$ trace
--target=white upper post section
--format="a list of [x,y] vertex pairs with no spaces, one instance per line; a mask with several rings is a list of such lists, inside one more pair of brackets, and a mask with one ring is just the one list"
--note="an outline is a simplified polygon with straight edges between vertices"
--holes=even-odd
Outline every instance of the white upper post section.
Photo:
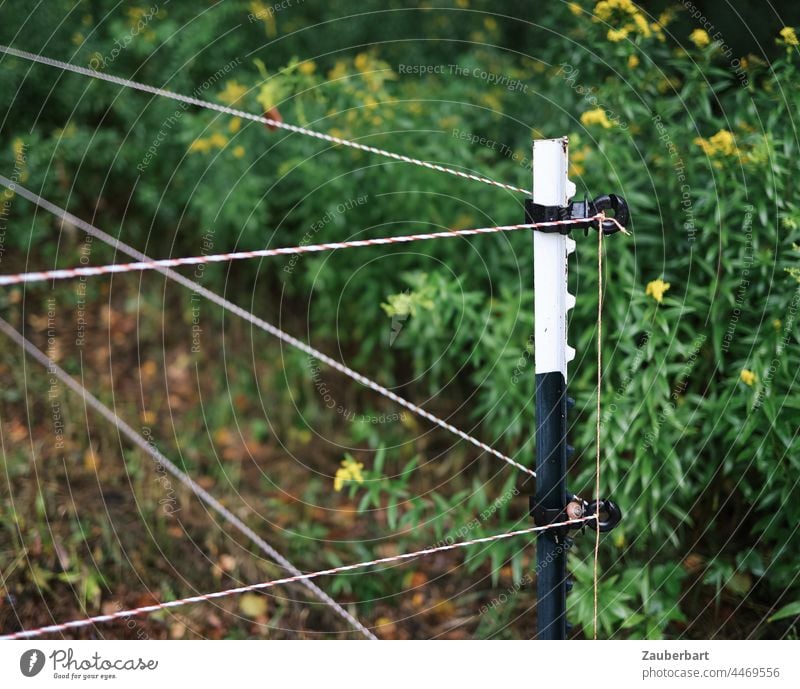
[[[567,372],[567,363],[575,357],[575,350],[567,345],[567,310],[574,306],[575,298],[567,292],[567,256],[575,250],[575,243],[570,237],[557,233],[547,233],[534,230],[535,366],[536,374],[560,371],[566,382]],[[568,138],[537,140],[533,141],[533,203],[549,206],[566,206],[569,200],[575,193],[575,185],[568,180]]]

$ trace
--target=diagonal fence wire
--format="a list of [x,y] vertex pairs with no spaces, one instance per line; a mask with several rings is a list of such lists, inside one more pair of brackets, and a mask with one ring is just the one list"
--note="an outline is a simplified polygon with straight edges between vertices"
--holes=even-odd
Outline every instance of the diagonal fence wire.
[[331,143],[344,146],[444,173],[529,195],[531,191],[485,177],[363,144],[263,116],[145,84],[105,73],[0,44],[0,52],[19,58],[53,67],[174,100],[184,103],[261,123],[276,128],[311,137]]
[[446,231],[410,235],[297,246],[172,258],[97,266],[84,266],[14,274],[0,275],[0,286],[84,277],[153,270],[160,268],[228,262],[247,259],[315,253],[345,249],[459,237],[489,234],[564,225],[584,224],[597,220],[601,221],[606,217],[602,213],[589,218],[565,220]]
[[293,575],[294,580],[303,584],[313,595],[330,608],[367,638],[377,641],[377,637],[350,613],[312,582],[302,577],[301,571],[213,496],[200,486],[174,463],[68,374],[6,321],[0,318],[0,330],[12,340],[22,347],[26,353],[46,368],[51,375],[56,377],[98,413],[117,427],[118,431],[172,475],[225,520],[246,536],[273,560]]
[[283,578],[174,600],[72,621],[4,635],[0,635],[0,640],[32,638],[51,633],[63,631],[155,612],[255,591],[260,591],[280,585],[298,582],[306,582],[314,578],[339,574],[344,572],[407,560],[436,553],[487,543],[543,531],[553,528],[582,525],[597,518],[593,515],[544,526],[537,526],[493,535],[372,560]]
[[[361,374],[223,297],[169,268],[159,267],[155,270],[231,313],[238,316],[289,345],[322,362],[330,367],[394,402],[415,414],[446,430],[483,451],[505,462],[535,479],[536,472],[433,414],[398,395],[387,388]],[[0,174],[0,184],[64,221],[77,227],[92,236],[139,261],[152,262],[151,258],[114,237]]]

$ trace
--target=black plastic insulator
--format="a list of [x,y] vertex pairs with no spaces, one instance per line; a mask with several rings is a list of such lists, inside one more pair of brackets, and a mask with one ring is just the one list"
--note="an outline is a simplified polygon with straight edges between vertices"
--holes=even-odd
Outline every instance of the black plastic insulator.
[[586,522],[588,528],[594,528],[598,530],[602,533],[609,532],[618,525],[622,518],[622,513],[619,507],[610,500],[604,499],[599,501],[593,501],[588,504],[585,510],[585,516],[589,516],[598,515],[598,519]]
[[[604,211],[610,210],[614,212],[614,218],[621,226],[626,227],[630,219],[630,213],[628,205],[624,198],[615,194],[610,194],[597,197],[590,204],[591,215]],[[609,220],[603,221],[603,234],[607,235],[615,233],[619,229],[615,223]]]
[[526,223],[538,223],[562,220],[587,221],[583,223],[577,222],[568,224],[537,228],[538,232],[568,234],[574,229],[581,227],[585,228],[588,234],[589,229],[600,230],[599,221],[592,218],[602,211],[613,211],[615,222],[609,219],[603,221],[602,230],[604,235],[610,235],[619,231],[619,225],[625,227],[630,219],[630,209],[624,198],[615,194],[600,195],[593,200],[573,201],[565,206],[548,206],[534,203],[532,199],[525,199],[525,213]]

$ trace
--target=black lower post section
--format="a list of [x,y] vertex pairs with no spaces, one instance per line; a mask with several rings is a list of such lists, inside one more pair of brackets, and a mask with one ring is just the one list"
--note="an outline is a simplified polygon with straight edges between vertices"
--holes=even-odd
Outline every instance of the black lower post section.
[[[566,433],[567,411],[566,383],[562,374],[558,371],[536,374],[536,503],[544,509],[562,510],[567,503],[566,475],[567,461]],[[555,531],[544,531],[537,538],[537,638],[544,640],[562,640],[566,638],[566,548],[563,537],[559,538]]]

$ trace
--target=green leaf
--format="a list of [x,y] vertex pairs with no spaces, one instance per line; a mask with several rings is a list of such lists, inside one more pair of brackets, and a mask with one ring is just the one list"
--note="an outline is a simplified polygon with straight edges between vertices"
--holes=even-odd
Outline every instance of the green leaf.
[[791,617],[800,616],[800,599],[784,606],[768,619],[768,622],[772,622]]

